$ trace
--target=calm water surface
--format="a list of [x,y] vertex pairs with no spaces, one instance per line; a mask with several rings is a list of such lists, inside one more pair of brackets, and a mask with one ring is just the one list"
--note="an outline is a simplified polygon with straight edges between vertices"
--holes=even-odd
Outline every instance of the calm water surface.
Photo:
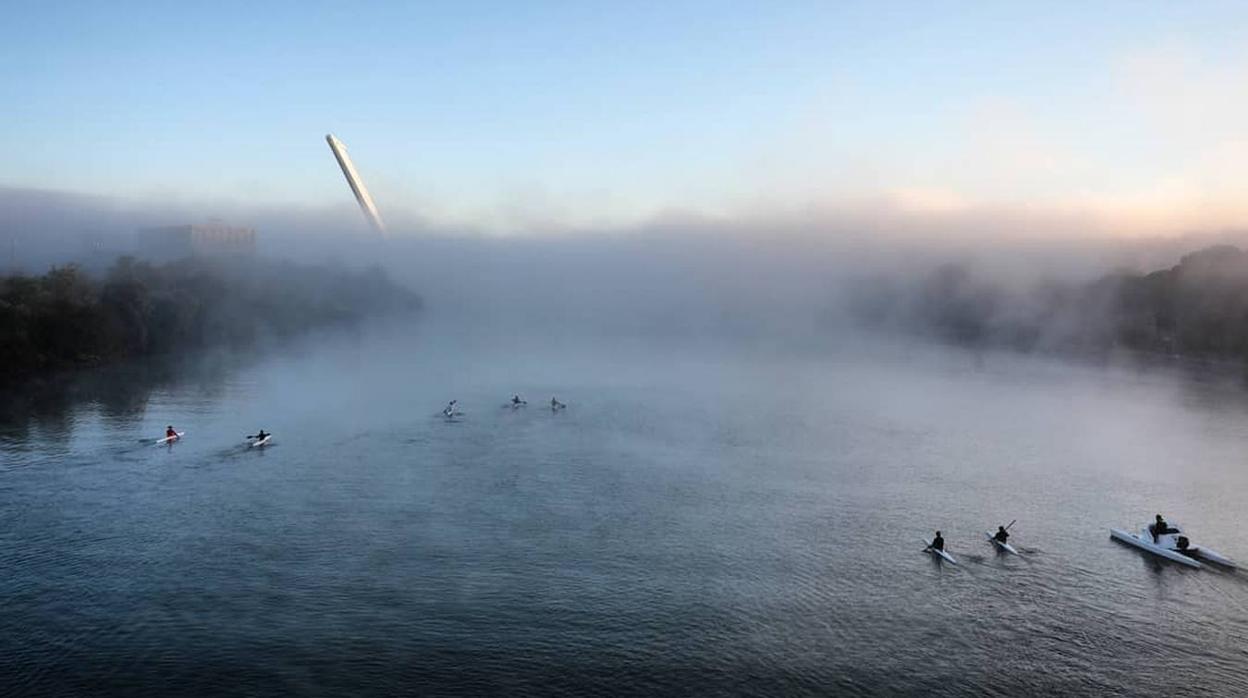
[[[5,694],[640,694],[954,694],[1248,695],[1248,576],[1161,564],[1108,539],[1109,526],[1134,528],[1159,511],[1184,526],[1196,541],[1248,562],[1248,396],[1239,377],[1159,368],[1142,371],[912,348],[834,349],[802,354],[638,343],[532,342],[429,333],[328,339],[250,359],[160,375],[122,373],[66,398],[7,393],[0,442],[0,678]],[[982,533],[1011,520],[1022,558],[996,556]],[[940,567],[919,550],[937,527],[962,565]],[[271,449],[247,450],[242,438],[262,427],[275,434]],[[172,448],[150,445],[170,422],[188,435]],[[455,397],[468,414],[449,423],[437,411]],[[532,401],[520,411],[500,406],[515,391]],[[560,414],[541,407],[554,395],[571,406]]]

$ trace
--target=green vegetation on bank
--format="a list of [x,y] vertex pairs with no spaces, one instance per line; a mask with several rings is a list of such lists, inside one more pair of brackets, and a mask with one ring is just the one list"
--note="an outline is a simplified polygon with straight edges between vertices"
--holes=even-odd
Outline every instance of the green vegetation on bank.
[[1116,272],[1084,284],[1048,282],[1021,289],[985,279],[965,265],[943,265],[916,282],[899,283],[882,278],[861,281],[850,293],[851,311],[865,324],[916,331],[959,344],[975,346],[1006,346],[1018,349],[1101,353],[1118,349],[1248,361],[1248,252],[1223,244],[1188,254],[1176,266],[1148,273]]
[[158,266],[127,257],[119,259],[102,279],[93,278],[74,265],[58,267],[39,277],[18,275],[0,279],[0,381],[11,381],[53,369],[95,365],[124,359],[161,355],[213,346],[248,346],[265,337],[287,337],[312,328],[353,323],[375,314],[412,311],[421,306],[417,295],[393,282],[378,267],[362,271],[313,267],[256,259],[226,263],[191,258]]

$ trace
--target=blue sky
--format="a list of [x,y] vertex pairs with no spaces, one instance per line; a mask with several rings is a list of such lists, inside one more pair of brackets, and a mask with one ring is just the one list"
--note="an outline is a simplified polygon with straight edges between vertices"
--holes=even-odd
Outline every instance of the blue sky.
[[1088,211],[1139,223],[1185,224],[1197,210],[1217,224],[1239,223],[1248,184],[1248,24],[1248,6],[1231,3],[739,3],[735,2],[365,3],[65,3],[24,3],[8,8],[0,28],[1,185],[65,190],[122,197],[228,201],[246,205],[336,206],[349,196],[322,138],[329,131],[344,139],[382,209],[500,228],[628,223],[672,209],[723,214],[880,199],[936,212],[990,205]]

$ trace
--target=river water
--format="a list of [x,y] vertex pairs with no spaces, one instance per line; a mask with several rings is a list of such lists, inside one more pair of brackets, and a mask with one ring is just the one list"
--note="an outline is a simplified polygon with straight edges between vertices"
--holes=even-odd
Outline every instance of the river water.
[[[179,369],[122,369],[51,391],[6,394],[0,437],[0,683],[6,694],[547,694],[916,694],[1248,695],[1248,576],[1161,563],[1109,539],[1110,526],[1135,528],[1161,511],[1199,543],[1248,561],[1248,392],[1237,372],[1164,366],[1135,369],[907,346],[830,343],[796,352],[705,342],[555,341],[467,333],[393,330],[319,339],[246,358],[207,359]],[[1023,557],[998,557],[983,533],[1016,518],[1012,536]],[[920,549],[938,527],[961,565],[937,564]],[[262,427],[275,435],[271,448],[247,450],[242,438]],[[168,423],[188,434],[171,448],[151,445]],[[459,398],[465,416],[449,422],[437,413],[450,398]],[[523,410],[501,407],[514,392],[531,401]],[[570,406],[561,413],[544,408],[553,394]]]

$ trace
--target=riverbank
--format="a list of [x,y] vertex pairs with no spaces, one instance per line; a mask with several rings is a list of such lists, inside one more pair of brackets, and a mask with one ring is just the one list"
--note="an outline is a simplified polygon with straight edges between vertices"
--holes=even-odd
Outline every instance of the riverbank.
[[1115,271],[1084,283],[1045,280],[1029,283],[992,276],[987,270],[966,264],[944,264],[917,278],[858,278],[846,291],[849,313],[861,324],[875,329],[898,330],[970,348],[1000,347],[1029,352],[1098,357],[1128,352],[1143,355],[1248,364],[1248,253],[1227,244],[1188,253],[1175,266],[1150,272]]
[[421,306],[421,297],[391,280],[379,267],[363,270],[300,265],[265,259],[229,260],[186,259],[158,266],[123,256],[99,279],[72,265],[54,268],[40,276],[13,275],[0,279],[0,384],[10,384],[61,370],[109,365],[124,361],[217,347],[242,348],[254,345],[267,337],[285,338],[319,328],[354,324],[379,314],[416,312]]

